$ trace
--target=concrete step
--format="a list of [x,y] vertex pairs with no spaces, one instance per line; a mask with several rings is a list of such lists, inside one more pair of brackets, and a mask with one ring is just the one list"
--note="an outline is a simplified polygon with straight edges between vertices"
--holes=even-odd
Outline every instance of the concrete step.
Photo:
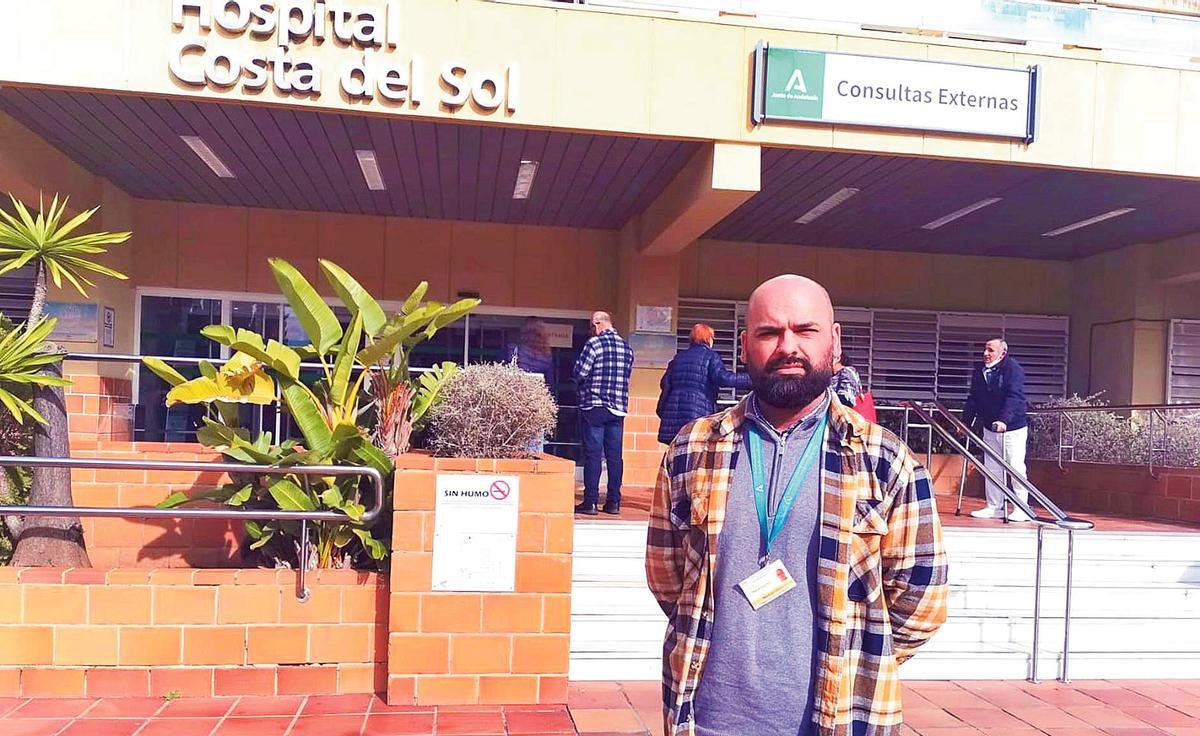
[[[1078,533],[1075,540],[1071,640],[1071,677],[1080,679],[1200,677],[1200,537],[1189,534]],[[910,679],[1013,679],[1027,676],[1032,642],[1036,533],[1026,526],[995,529],[946,529],[946,542],[950,564],[949,620],[934,639],[901,672]],[[658,679],[661,675],[661,649],[666,620],[645,585],[644,560],[645,524],[584,522],[577,525],[573,604],[571,676],[576,679]],[[1057,677],[1063,632],[1062,613],[1065,602],[1066,534],[1048,530],[1044,536],[1040,677]]]
[[[1028,652],[994,649],[966,652],[921,651],[900,668],[901,678],[907,680],[1018,680],[1027,678],[1030,670],[1030,656]],[[1123,679],[1194,679],[1200,674],[1200,654],[1190,653],[1160,652],[1149,654],[1077,652],[1070,655],[1068,674],[1072,680]],[[583,654],[571,657],[570,678],[578,681],[645,680],[659,680],[662,676],[662,659],[613,656],[593,656]],[[1038,661],[1038,679],[1049,681],[1060,676],[1062,664],[1058,651],[1043,650]]]
[[[1029,649],[1009,651],[999,648],[951,652],[931,650],[919,652],[899,669],[904,680],[1012,680],[1027,678],[1030,668]],[[1138,653],[1106,652],[1092,652],[1073,650],[1069,659],[1068,677],[1075,680],[1118,679],[1193,679],[1200,675],[1200,653],[1190,652],[1180,653],[1171,651]],[[1059,651],[1042,649],[1038,663],[1038,677],[1042,680],[1051,680],[1060,676],[1062,663]]]
[[[1097,583],[1077,584],[1073,587],[1072,613],[1097,618],[1122,618],[1145,619],[1151,610],[1155,619],[1200,619],[1200,587],[1187,584],[1134,585]],[[951,583],[949,601],[951,615],[974,613],[1010,617],[1032,617],[1034,604],[1033,586],[970,583]],[[626,613],[645,613],[657,620],[660,614],[656,601],[643,584],[580,581],[575,584],[574,599],[575,610],[603,615]],[[1061,616],[1065,606],[1065,585],[1045,585],[1042,591],[1041,614],[1048,617]]]

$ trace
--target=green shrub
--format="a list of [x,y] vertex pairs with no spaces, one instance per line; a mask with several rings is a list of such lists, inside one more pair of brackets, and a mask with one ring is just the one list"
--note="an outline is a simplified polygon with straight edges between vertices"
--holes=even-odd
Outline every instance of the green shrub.
[[[1121,412],[1115,411],[1068,412],[1061,423],[1063,437],[1067,444],[1074,444],[1074,450],[1063,450],[1064,456],[1080,462],[1145,465],[1149,462],[1151,452],[1150,413],[1146,411]],[[1155,465],[1183,467],[1200,467],[1200,412],[1164,411],[1165,425],[1161,418],[1154,418]],[[1030,415],[1028,454],[1031,458],[1057,461],[1059,454],[1060,432],[1060,416],[1056,412]],[[1062,399],[1055,399],[1037,408],[1105,407],[1107,403],[1096,394],[1085,397],[1075,395]]]

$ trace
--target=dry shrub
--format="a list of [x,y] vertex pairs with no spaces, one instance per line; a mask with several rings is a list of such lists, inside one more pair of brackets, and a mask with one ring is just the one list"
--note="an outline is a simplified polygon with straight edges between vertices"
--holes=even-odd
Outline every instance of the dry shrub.
[[446,457],[518,458],[532,457],[531,446],[554,429],[556,423],[557,406],[541,376],[522,372],[513,364],[479,364],[466,367],[457,372],[443,389],[439,400],[432,410],[430,447],[435,455]]
[[[1067,412],[1071,421],[1062,421],[1062,431],[1068,444],[1074,444],[1074,460],[1082,462],[1143,465],[1148,463],[1150,454],[1149,412],[1143,411],[1130,412],[1128,416],[1114,411],[1090,411],[1086,412]],[[1200,416],[1197,412],[1163,411],[1168,425],[1164,435],[1164,425],[1160,418],[1154,421],[1155,464],[1176,467],[1200,467]],[[1030,456],[1037,459],[1058,460],[1060,419],[1057,413],[1031,415],[1028,451]],[[1084,397],[1074,395],[1044,403],[1041,408],[1102,407],[1108,403],[1095,395]],[[1064,456],[1070,458],[1071,450],[1064,450]]]

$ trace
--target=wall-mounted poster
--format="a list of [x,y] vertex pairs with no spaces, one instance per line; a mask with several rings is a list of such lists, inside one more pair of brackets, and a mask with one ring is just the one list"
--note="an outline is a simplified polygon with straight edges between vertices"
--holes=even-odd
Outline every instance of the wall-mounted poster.
[[516,542],[517,535],[520,479],[515,476],[491,476],[450,473],[436,475],[435,522],[432,567],[432,589],[436,591],[491,591],[510,592],[515,589]]
[[53,340],[65,342],[96,342],[98,334],[98,308],[96,304],[47,302],[45,306],[45,312],[46,316],[57,318],[57,323],[51,336]]
[[639,333],[673,334],[672,318],[673,314],[673,308],[669,306],[657,306],[637,305],[635,331]]
[[677,341],[673,335],[636,333],[629,338],[630,346],[634,353],[634,365],[639,368],[665,367],[677,352]]
[[102,347],[111,348],[115,346],[115,308],[105,306],[103,312]]

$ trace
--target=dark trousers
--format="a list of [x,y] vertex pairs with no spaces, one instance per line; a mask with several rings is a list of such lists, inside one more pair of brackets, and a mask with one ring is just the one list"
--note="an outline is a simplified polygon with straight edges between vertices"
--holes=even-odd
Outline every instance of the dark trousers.
[[607,465],[607,490],[606,503],[620,502],[623,470],[622,450],[624,417],[615,415],[606,409],[600,407],[583,410],[584,484],[584,503],[599,503],[599,484],[602,456]]

